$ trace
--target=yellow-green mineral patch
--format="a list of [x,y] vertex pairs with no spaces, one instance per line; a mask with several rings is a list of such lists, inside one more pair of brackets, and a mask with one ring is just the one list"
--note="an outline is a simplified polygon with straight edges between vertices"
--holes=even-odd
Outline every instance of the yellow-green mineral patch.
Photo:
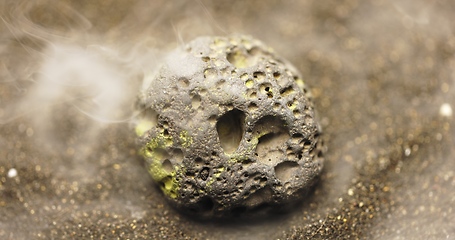
[[171,136],[160,133],[155,137],[150,140],[141,150],[141,154],[145,157],[150,160],[150,164],[148,168],[149,173],[155,181],[163,184],[160,186],[163,193],[172,198],[177,198],[177,193],[179,188],[178,183],[176,179],[176,173],[175,166],[173,171],[169,172],[164,169],[162,163],[167,157],[167,153],[163,149],[167,148],[173,145],[173,140]]
[[162,149],[165,148],[172,146],[173,142],[173,141],[172,137],[168,135],[164,135],[164,133],[162,133],[151,139],[141,151],[141,154],[146,157],[152,157],[153,152],[157,149],[160,148]]
[[186,148],[190,146],[191,146],[192,142],[193,144],[193,140],[192,138],[187,131],[181,131],[179,136],[180,138],[181,145]]
[[176,171],[169,172],[163,169],[163,167],[160,160],[156,159],[153,159],[151,164],[149,166],[148,170],[153,179],[157,182],[162,183],[162,185],[160,186],[163,193],[170,197],[175,199],[179,195],[177,195],[179,188],[179,186],[175,176],[176,176]]
[[252,80],[247,80],[245,83],[246,87],[250,88],[254,86],[254,81]]

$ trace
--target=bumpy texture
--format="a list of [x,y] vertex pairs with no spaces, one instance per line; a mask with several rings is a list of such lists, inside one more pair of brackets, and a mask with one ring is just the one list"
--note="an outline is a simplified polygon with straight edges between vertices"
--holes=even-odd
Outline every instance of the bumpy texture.
[[257,40],[243,36],[228,37],[202,37],[171,53],[158,71],[145,79],[148,89],[139,97],[138,109],[142,111],[135,128],[142,145],[141,152],[146,159],[148,170],[169,200],[177,207],[201,217],[223,217],[244,214],[248,215],[266,212],[302,198],[314,183],[322,168],[323,161],[319,127],[315,117],[310,95],[302,79],[292,66],[275,55],[272,50]]

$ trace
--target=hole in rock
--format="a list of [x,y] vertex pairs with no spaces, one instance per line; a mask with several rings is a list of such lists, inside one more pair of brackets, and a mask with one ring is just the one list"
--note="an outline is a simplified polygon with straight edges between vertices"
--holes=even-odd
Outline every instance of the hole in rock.
[[212,68],[209,68],[204,70],[204,78],[208,79],[209,80],[214,80],[218,77],[218,73],[217,73],[216,69]]
[[161,160],[169,159],[170,157],[170,156],[166,150],[159,148],[155,148],[155,149],[148,147],[148,152],[149,150],[152,155],[153,153],[154,158]]
[[293,87],[292,86],[288,86],[290,87],[287,87],[281,90],[280,93],[283,97],[289,96],[290,95],[294,93],[295,93],[295,91]]
[[172,157],[174,161],[174,163],[182,163],[183,161],[184,156],[182,150],[178,148],[176,148],[172,150]]
[[164,128],[163,135],[167,137],[168,135],[169,137],[169,132],[166,128],[165,130]]
[[274,78],[278,80],[279,79],[281,78],[281,74],[278,72],[274,72],[273,75]]
[[199,157],[197,157],[194,161],[196,165],[203,165],[204,163],[203,159]]
[[309,139],[305,139],[303,143],[303,147],[305,151],[308,151],[312,149],[313,148],[313,144]]
[[216,126],[221,146],[226,153],[229,154],[235,152],[239,145],[245,130],[244,124],[245,120],[245,113],[237,109],[234,109],[222,115],[219,119]]
[[173,188],[173,184],[172,177],[168,176],[164,178],[163,178],[160,183],[162,189],[165,190],[169,191]]
[[251,88],[254,86],[254,81],[252,80],[249,80],[245,81],[245,83],[246,87]]
[[286,182],[286,181],[291,179],[294,174],[295,176],[295,170],[299,167],[298,163],[289,161],[284,161],[286,162],[279,163],[279,164],[275,166],[275,174],[278,179],[282,182]]
[[169,173],[170,173],[174,170],[173,165],[170,161],[169,159],[165,159],[162,164],[162,166],[163,170],[164,170]]
[[260,81],[262,81],[266,78],[266,74],[263,72],[254,72],[253,75],[254,78]]
[[258,107],[256,103],[253,102],[248,105],[248,110],[250,111],[254,111],[258,110]]
[[205,167],[200,171],[199,176],[203,181],[206,181],[208,179],[210,172],[209,168],[207,167]]
[[184,88],[188,87],[190,83],[188,79],[186,78],[180,78],[178,82],[179,86],[183,88]]
[[237,68],[245,68],[253,66],[257,64],[258,58],[257,56],[248,54],[243,51],[236,49],[231,52],[227,54],[227,60],[233,65]]
[[282,161],[286,158],[286,154],[284,150],[286,149],[285,143],[290,139],[290,136],[287,127],[285,126],[285,122],[278,117],[274,116],[265,116],[256,123],[252,133],[258,136],[258,143],[255,154],[258,158],[259,162],[269,165],[273,165],[278,162]]
[[267,95],[269,97],[273,97],[272,86],[270,83],[265,83],[260,85],[260,92],[263,94]]
[[289,138],[289,134],[285,132],[280,132],[278,133],[270,133],[265,135],[260,138],[256,149],[257,155],[258,153],[259,162],[265,163],[269,165],[272,165],[283,160],[287,156],[281,149],[283,145]]
[[198,109],[201,104],[201,98],[200,96],[196,94],[196,95],[193,96],[191,100],[191,104],[193,109]]

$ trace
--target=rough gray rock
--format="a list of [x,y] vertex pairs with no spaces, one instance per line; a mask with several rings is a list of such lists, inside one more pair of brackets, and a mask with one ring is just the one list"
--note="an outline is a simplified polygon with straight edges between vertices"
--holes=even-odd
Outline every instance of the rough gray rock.
[[315,118],[311,97],[302,79],[293,67],[275,55],[272,50],[257,40],[244,36],[227,37],[201,37],[172,52],[157,72],[144,80],[150,86],[139,96],[138,109],[142,111],[137,121],[136,132],[140,138],[142,148],[141,153],[145,157],[150,174],[170,201],[179,208],[202,217],[222,217],[240,214],[253,214],[267,212],[271,209],[301,199],[315,182],[322,168],[323,162],[319,125]]

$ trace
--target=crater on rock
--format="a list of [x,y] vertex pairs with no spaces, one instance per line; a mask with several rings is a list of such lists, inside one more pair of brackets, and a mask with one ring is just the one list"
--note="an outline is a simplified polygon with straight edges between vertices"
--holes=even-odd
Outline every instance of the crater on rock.
[[235,109],[225,113],[225,114],[220,117],[217,123],[216,127],[220,143],[222,148],[226,153],[230,154],[234,152],[238,147],[243,136],[245,127],[245,115],[241,110]]

